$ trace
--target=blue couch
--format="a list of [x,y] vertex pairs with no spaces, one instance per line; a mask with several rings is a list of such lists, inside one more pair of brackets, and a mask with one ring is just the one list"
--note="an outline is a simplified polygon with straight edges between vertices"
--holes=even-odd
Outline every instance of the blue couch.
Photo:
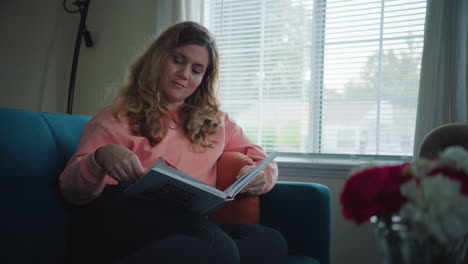
[[[1,199],[1,223],[2,253],[0,257],[2,263],[45,263],[49,264],[64,263],[64,258],[67,251],[67,241],[69,218],[69,209],[62,199],[58,189],[58,177],[68,160],[74,152],[84,125],[91,117],[86,116],[59,114],[13,109],[0,109],[0,142]],[[279,182],[272,191],[261,197],[261,224],[275,228],[283,233],[289,243],[289,264],[329,264],[330,224],[330,193],[327,187],[319,184],[294,182]]]

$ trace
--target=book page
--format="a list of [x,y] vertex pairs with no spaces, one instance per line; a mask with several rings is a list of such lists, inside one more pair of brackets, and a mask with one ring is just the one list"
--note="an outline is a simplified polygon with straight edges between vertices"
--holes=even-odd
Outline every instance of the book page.
[[185,173],[177,169],[170,166],[160,158],[154,165],[152,169],[170,177],[175,178],[208,192],[216,195],[220,197],[225,198],[226,194],[216,188],[196,179]]
[[266,167],[272,160],[278,156],[278,152],[273,152],[255,167],[251,170],[242,176],[240,178],[224,191],[229,197],[233,197],[239,193],[250,181],[254,179],[256,175]]
[[224,193],[220,195],[216,195],[196,187],[183,178],[179,178],[171,177],[166,174],[163,174],[155,169],[151,169],[147,174],[144,181],[129,186],[125,191],[128,195],[133,195],[145,200],[153,200],[201,215],[205,215],[210,213],[229,201]]
[[203,182],[198,180],[178,169],[171,166],[165,161],[163,159],[159,159],[153,164],[152,168],[159,168],[165,172],[174,174],[175,175],[182,177],[190,181],[194,182],[194,185],[199,185],[197,184],[203,185],[207,185],[207,184]]

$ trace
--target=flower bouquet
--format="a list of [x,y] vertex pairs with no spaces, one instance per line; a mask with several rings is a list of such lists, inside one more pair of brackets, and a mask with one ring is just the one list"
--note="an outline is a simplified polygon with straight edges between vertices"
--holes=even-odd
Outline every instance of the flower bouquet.
[[468,152],[461,147],[447,147],[436,160],[421,159],[415,162],[389,166],[376,166],[360,168],[352,172],[345,184],[340,196],[343,217],[352,220],[358,225],[370,221],[375,223],[376,238],[383,255],[385,263],[468,263],[467,255],[468,219]]

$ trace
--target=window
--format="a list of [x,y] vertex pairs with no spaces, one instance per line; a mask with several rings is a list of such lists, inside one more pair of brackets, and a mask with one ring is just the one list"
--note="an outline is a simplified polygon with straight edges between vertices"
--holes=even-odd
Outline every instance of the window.
[[241,125],[248,136],[267,150],[295,153],[390,155],[412,155],[412,144],[414,135],[420,66],[423,41],[426,1],[413,0],[206,0],[206,25],[215,34],[221,55],[220,92],[223,108]]

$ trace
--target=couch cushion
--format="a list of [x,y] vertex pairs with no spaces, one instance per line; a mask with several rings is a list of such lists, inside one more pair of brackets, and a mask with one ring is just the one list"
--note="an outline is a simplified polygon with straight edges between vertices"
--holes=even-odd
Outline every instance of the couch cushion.
[[288,264],[321,264],[315,259],[310,257],[302,256],[298,256],[290,255],[288,258]]
[[[321,263],[329,263],[330,227],[330,193],[328,187],[320,184],[300,182],[284,182],[278,181],[274,188],[267,194],[260,196],[260,224],[280,230],[288,242],[289,252],[290,255],[314,257]],[[303,201],[314,201],[312,202],[305,202]]]
[[58,177],[76,147],[83,127],[89,118],[76,116],[52,114],[13,109],[0,109],[0,138],[0,151],[1,155],[0,166],[2,185],[2,212],[4,222],[2,236],[8,242],[5,251],[7,255],[1,258],[16,263],[63,263],[66,240],[66,220],[65,206],[58,189]]

